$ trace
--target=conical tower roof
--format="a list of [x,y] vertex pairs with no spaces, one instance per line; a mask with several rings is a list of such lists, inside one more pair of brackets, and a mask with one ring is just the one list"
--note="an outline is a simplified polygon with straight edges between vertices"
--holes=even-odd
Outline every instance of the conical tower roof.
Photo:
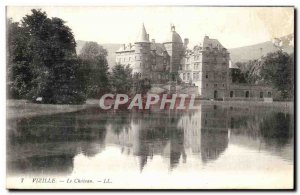
[[144,25],[143,23],[142,26],[138,35],[138,38],[137,36],[136,42],[149,42],[149,38]]

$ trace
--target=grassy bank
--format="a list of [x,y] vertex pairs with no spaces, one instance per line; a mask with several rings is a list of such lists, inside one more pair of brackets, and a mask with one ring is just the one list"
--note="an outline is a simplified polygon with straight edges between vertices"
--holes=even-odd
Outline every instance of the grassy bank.
[[[94,99],[90,99],[86,101],[86,104],[80,105],[66,105],[44,104],[37,104],[24,100],[10,100],[12,99],[6,101],[7,109],[7,119],[14,119],[26,117],[30,117],[44,115],[52,114],[63,113],[73,112],[85,109],[89,107],[93,107],[98,106],[100,100]],[[251,108],[258,107],[264,107],[270,109],[274,109],[278,110],[279,109],[283,111],[294,112],[294,102],[270,102],[272,103],[265,102],[243,101],[218,101],[200,100],[196,100],[195,104],[212,105],[220,105],[228,107],[253,107]]]
[[14,100],[10,99],[6,101],[6,111],[7,119],[13,119],[17,118],[30,117],[43,115],[60,113],[64,113],[73,112],[87,108],[87,104],[81,105],[64,105],[44,104],[37,104],[24,100]]

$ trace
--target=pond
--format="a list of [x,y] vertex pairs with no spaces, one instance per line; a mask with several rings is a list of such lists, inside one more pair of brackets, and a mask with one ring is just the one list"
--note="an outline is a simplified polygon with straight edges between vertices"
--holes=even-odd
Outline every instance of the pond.
[[198,188],[202,189],[231,188],[261,188],[265,189],[274,188],[293,188],[294,154],[294,113],[286,109],[258,106],[228,105],[201,105],[199,110],[185,110],[109,111],[101,111],[98,107],[90,108],[76,112],[15,119],[7,120],[7,176],[8,182],[20,182],[20,178],[29,178],[28,182],[33,183],[32,178],[56,178],[55,185],[44,182],[37,184],[34,188],[175,188]]

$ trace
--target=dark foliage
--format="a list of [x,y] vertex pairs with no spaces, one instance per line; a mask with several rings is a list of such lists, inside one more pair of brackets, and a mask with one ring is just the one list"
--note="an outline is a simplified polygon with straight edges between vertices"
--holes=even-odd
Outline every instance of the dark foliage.
[[86,93],[88,98],[100,98],[100,96],[109,91],[109,71],[108,73],[109,68],[106,57],[107,57],[107,52],[102,46],[95,42],[87,42],[83,47],[80,53],[79,57],[81,61],[81,69],[83,72],[84,77],[82,81],[86,83],[85,88]]
[[131,92],[132,84],[133,86],[132,69],[128,66],[124,66],[120,64],[118,64],[113,67],[110,79],[112,90],[113,93],[128,94],[132,93]]
[[273,86],[276,90],[280,92],[280,97],[275,97],[281,100],[293,100],[294,94],[294,54],[288,54],[279,50],[277,52],[269,53],[261,58],[257,60],[252,60],[245,63],[236,63],[240,70],[236,70],[232,75],[233,82],[241,83],[258,84],[265,84]]
[[8,90],[9,98],[23,98],[30,99],[42,96],[44,103],[63,103],[74,104],[81,103],[85,100],[85,96],[83,92],[83,87],[79,79],[79,66],[75,49],[76,43],[72,31],[61,18],[48,18],[45,12],[33,9],[31,15],[27,15],[22,19],[21,23],[13,23],[10,19],[8,22]]

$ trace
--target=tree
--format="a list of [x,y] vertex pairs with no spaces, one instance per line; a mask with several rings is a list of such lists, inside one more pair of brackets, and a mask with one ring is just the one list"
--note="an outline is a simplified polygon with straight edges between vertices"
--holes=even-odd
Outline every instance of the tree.
[[87,42],[83,47],[80,53],[79,57],[81,60],[82,66],[82,70],[84,71],[86,86],[86,92],[88,97],[97,98],[109,90],[109,73],[108,71],[109,69],[106,57],[107,57],[107,52],[102,46],[95,42]]
[[[17,48],[10,46],[8,67],[12,70],[10,76],[10,81],[16,94],[20,98],[25,98],[29,99],[33,97],[38,97],[40,96],[44,98],[45,103],[80,103],[84,101],[85,97],[79,80],[78,73],[79,69],[75,47],[76,43],[72,31],[61,18],[48,18],[46,13],[39,10],[32,9],[32,15],[27,15],[22,19],[21,24],[15,24],[9,30],[8,36],[9,45],[13,45]],[[20,32],[13,35],[14,30]],[[21,73],[25,69],[25,73]]]
[[294,54],[290,54],[290,55],[285,52],[279,51],[273,53],[269,53],[264,57],[262,59],[262,68],[261,72],[262,78],[265,82],[265,83],[273,85],[281,94],[281,97],[286,99],[287,98],[289,99],[294,97]]
[[113,67],[110,79],[112,90],[115,93],[129,94],[131,91],[132,86],[133,82],[132,75],[132,69],[127,65],[126,67],[120,64],[118,64]]
[[137,73],[136,72],[133,76],[133,93],[138,94],[143,94],[143,95],[147,93],[151,88],[151,83],[150,79],[146,78],[141,78],[139,74]]
[[276,52],[269,53],[260,59],[255,60],[251,60],[247,62],[243,63],[237,63],[238,67],[239,67],[241,72],[235,75],[235,79],[241,81],[241,78],[247,82],[245,83],[254,84],[265,84],[270,85],[280,92],[280,99],[293,99],[294,95],[294,54],[289,54],[280,50]]
[[31,87],[32,72],[29,65],[30,59],[30,55],[29,57],[27,48],[28,38],[28,32],[21,28],[18,22],[13,22],[10,18],[7,21],[7,79],[7,92],[9,98],[21,98],[26,96]]

